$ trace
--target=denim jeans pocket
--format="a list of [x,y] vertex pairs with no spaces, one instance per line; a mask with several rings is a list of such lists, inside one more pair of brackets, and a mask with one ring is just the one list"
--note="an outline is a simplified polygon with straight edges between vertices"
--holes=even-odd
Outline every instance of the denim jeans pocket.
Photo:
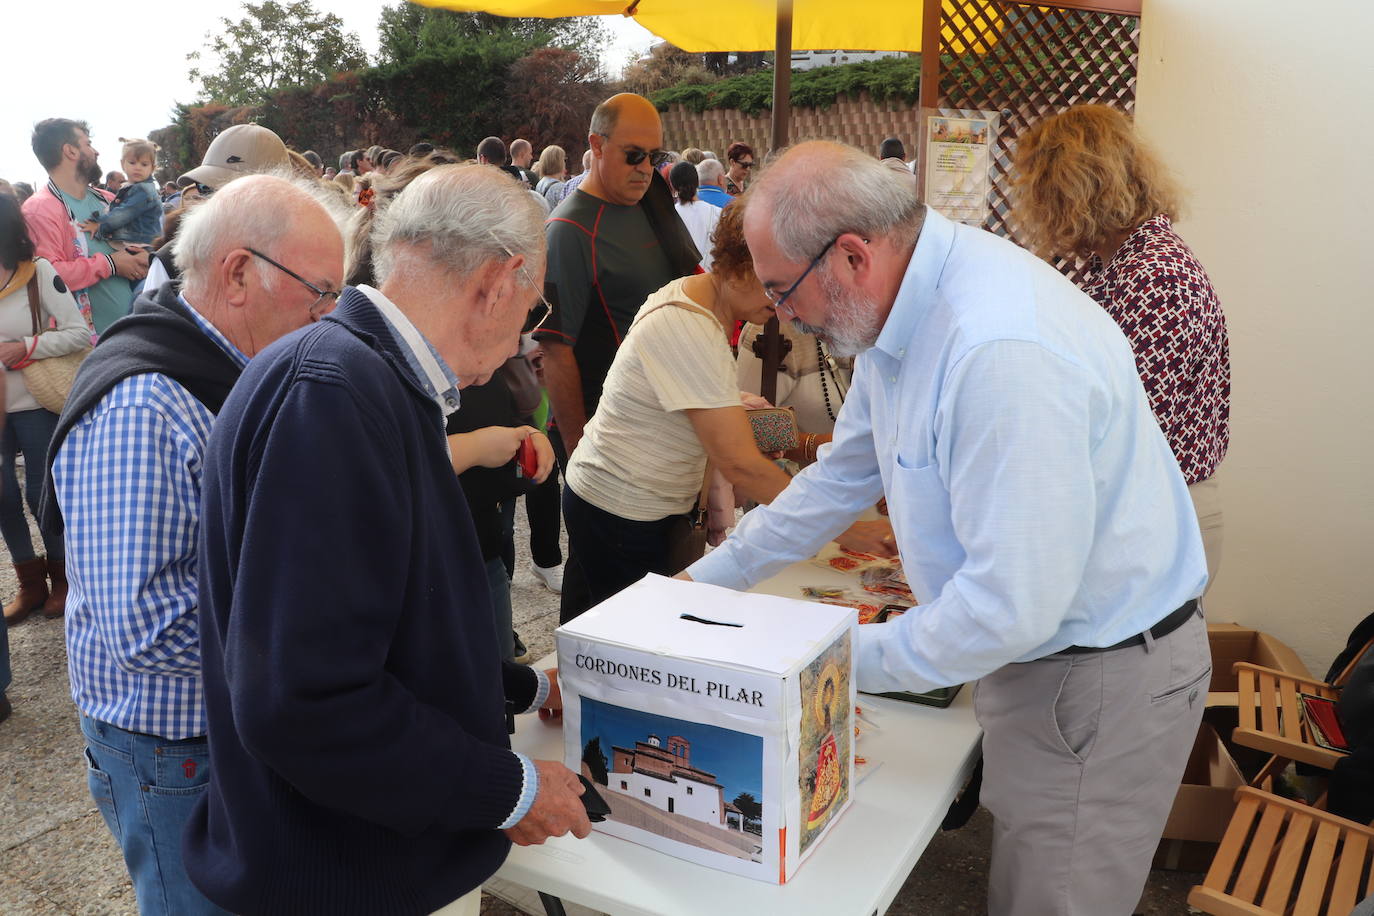
[[183,792],[193,794],[208,782],[209,770],[208,742],[201,740],[170,742],[155,748],[154,783],[147,788],[169,795]]
[[117,837],[121,836],[118,815],[114,800],[114,794],[110,776],[100,768],[89,748],[85,748],[84,753],[87,766],[87,781],[90,794],[112,834]]

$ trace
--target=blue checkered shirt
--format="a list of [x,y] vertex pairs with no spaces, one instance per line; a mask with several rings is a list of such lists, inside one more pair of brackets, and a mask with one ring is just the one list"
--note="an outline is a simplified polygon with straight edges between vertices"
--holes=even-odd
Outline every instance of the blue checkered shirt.
[[[215,416],[183,387],[165,375],[149,372],[120,381],[71,428],[53,464],[54,487],[66,525],[67,573],[70,585],[65,623],[73,701],[85,715],[120,728],[175,740],[206,734],[198,624],[197,547],[204,451]],[[199,327],[242,368],[249,359],[182,299]]]

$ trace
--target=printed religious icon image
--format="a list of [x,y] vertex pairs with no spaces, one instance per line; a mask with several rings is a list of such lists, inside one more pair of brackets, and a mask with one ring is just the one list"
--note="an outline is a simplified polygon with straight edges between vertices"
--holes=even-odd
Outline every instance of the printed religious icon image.
[[804,852],[837,812],[843,809],[850,789],[848,760],[852,737],[852,707],[850,703],[850,634],[847,630],[824,652],[818,656],[800,672],[799,683],[802,716],[798,774],[803,818],[799,840],[799,852]]
[[593,782],[610,790],[601,793],[612,809],[608,819],[704,850],[757,863],[762,862],[763,742],[759,736],[643,712],[584,698],[581,707],[582,773]]

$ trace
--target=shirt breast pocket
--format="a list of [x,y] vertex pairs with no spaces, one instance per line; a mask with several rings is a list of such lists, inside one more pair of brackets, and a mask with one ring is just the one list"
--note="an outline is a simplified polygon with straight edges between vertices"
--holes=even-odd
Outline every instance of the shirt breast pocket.
[[963,561],[964,553],[955,536],[951,518],[950,497],[937,465],[933,463],[920,467],[908,467],[899,456],[895,462],[888,494],[889,511],[902,553],[903,564],[919,600],[929,602]]

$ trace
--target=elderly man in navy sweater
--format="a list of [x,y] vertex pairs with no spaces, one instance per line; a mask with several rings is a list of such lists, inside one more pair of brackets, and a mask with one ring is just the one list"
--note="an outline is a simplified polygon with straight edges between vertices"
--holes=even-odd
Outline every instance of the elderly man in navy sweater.
[[590,832],[576,775],[557,762],[529,760],[509,749],[505,712],[559,707],[558,688],[543,671],[502,663],[481,553],[447,450],[444,419],[458,407],[460,387],[485,381],[510,355],[542,282],[545,254],[540,212],[528,195],[497,170],[457,164],[435,169],[411,183],[378,218],[372,239],[379,289],[349,287],[326,319],[269,347],[252,362],[223,408],[211,438],[205,465],[200,577],[204,676],[213,777],[183,839],[187,871],[207,897],[235,913],[477,914],[481,883],[501,865],[511,845]]

